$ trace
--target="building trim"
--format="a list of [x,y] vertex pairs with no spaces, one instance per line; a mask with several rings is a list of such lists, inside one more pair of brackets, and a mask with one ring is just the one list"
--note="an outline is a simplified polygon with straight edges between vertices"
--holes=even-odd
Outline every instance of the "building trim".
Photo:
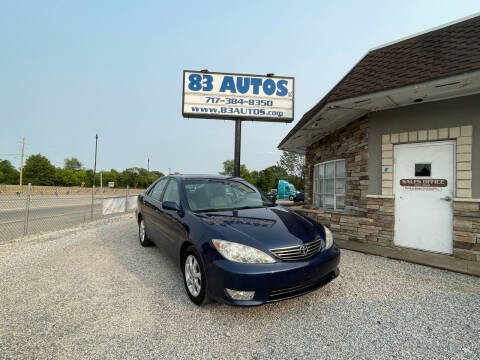
[[[357,96],[340,100],[325,102],[321,108],[307,119],[303,117],[287,135],[277,147],[281,150],[291,151],[301,154],[305,154],[309,146],[352,121],[369,113],[403,107],[456,98],[480,93],[480,70],[472,72],[434,79],[429,81]],[[423,99],[418,104],[415,99]],[[322,105],[320,101],[317,105]]]
[[456,183],[456,198],[461,198],[472,199],[472,155],[473,125],[467,125],[458,127],[430,129],[397,133],[388,133],[382,135],[382,160],[381,164],[382,184],[382,196],[394,196],[394,188],[393,184],[394,178],[394,145],[403,144],[438,141],[445,140],[454,140],[456,143],[456,157],[455,165],[456,171],[455,175]]
[[399,43],[403,41],[407,40],[444,28],[469,20],[476,17],[480,15],[480,11],[475,13],[458,19],[424,30],[395,40],[374,47],[369,50],[369,52],[383,48],[392,45]]

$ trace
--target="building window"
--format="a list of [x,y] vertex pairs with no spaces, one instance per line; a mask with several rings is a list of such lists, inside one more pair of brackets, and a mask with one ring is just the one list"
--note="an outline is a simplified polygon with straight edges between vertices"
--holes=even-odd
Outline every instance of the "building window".
[[428,177],[432,176],[431,175],[431,164],[423,164],[416,163],[415,166],[415,176]]
[[345,206],[345,160],[335,160],[314,165],[313,182],[313,204],[315,207],[338,210],[343,210]]

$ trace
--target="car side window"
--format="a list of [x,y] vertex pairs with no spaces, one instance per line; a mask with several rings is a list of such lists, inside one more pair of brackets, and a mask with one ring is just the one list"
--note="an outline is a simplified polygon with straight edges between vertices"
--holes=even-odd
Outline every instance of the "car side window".
[[177,181],[173,180],[171,180],[168,184],[164,194],[163,201],[170,201],[174,202],[178,205],[180,204],[179,191],[179,189]]
[[168,179],[162,179],[156,184],[152,190],[149,195],[155,200],[160,201],[162,193],[163,190],[166,184]]

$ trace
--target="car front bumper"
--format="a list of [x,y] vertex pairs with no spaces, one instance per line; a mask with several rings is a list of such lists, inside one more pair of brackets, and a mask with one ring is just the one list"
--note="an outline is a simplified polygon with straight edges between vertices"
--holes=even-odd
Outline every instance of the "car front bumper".
[[[337,277],[339,273],[338,266],[340,259],[340,250],[334,245],[330,249],[322,251],[310,258],[303,261],[278,261],[272,264],[244,264],[232,262],[222,258],[214,260],[206,267],[208,296],[217,301],[236,306],[255,306],[270,302],[282,300],[302,295],[315,290]],[[226,293],[225,288],[243,291],[256,291],[252,300],[234,300]]]

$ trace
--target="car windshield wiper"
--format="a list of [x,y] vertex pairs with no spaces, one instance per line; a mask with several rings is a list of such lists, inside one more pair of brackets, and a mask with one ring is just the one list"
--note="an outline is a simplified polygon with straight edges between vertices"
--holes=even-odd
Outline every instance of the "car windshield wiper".
[[207,212],[214,212],[229,211],[234,209],[232,208],[220,208],[222,209],[216,208],[212,208],[208,209],[203,209],[192,211],[196,213]]
[[234,210],[249,209],[258,208],[262,208],[266,206],[264,205],[258,205],[254,206],[244,206],[232,209]]
[[[218,208],[202,209],[193,211],[196,213],[207,212],[218,212],[225,211],[240,210],[244,209],[263,208],[268,206],[270,205],[258,205],[254,206],[246,206],[230,208]],[[271,205],[274,206],[276,206],[276,204]]]

